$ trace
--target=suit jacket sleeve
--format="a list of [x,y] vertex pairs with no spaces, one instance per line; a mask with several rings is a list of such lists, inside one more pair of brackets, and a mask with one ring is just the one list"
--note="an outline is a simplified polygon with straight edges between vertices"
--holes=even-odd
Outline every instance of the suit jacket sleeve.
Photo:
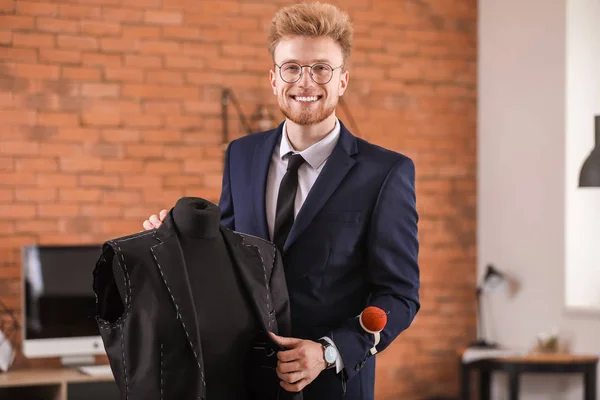
[[235,230],[235,222],[233,204],[231,189],[230,164],[230,154],[233,143],[230,143],[226,149],[222,182],[222,189],[219,204],[221,211],[221,224],[232,230]]
[[[372,215],[368,233],[368,255],[367,276],[370,293],[368,305],[379,307],[388,313],[387,325],[381,333],[381,338],[376,350],[382,351],[403,331],[409,327],[420,307],[418,290],[420,285],[418,261],[418,215],[416,210],[415,181],[414,163],[409,158],[402,158],[393,166],[383,183]],[[349,320],[342,326],[332,332],[330,336],[336,345],[344,363],[345,379],[351,379],[362,367],[366,359],[371,356],[369,349],[374,345],[374,336],[364,331],[360,326],[359,319],[355,317]]]

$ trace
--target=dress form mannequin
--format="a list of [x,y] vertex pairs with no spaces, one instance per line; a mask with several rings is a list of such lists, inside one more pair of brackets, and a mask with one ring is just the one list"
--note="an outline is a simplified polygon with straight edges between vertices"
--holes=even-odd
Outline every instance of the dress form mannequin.
[[206,370],[207,400],[245,400],[249,398],[246,383],[247,368],[246,358],[258,329],[256,318],[243,285],[230,258],[220,230],[220,211],[218,207],[202,199],[185,197],[179,199],[172,211],[173,219],[184,257],[197,315],[202,349]]

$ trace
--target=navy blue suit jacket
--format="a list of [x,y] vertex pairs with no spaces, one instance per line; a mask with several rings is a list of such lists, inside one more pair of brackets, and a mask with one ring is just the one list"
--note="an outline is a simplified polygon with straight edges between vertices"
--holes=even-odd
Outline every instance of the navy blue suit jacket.
[[[357,317],[366,306],[374,305],[388,312],[388,322],[381,335],[378,351],[382,351],[403,331],[409,327],[419,309],[418,216],[416,209],[414,164],[408,157],[369,143],[352,135],[342,123],[339,140],[298,214],[284,247],[282,256],[290,298],[293,337],[315,340],[327,334],[335,342],[345,365],[344,371],[337,375],[334,369],[325,370],[304,391],[304,400],[366,400],[374,398],[375,358],[368,353],[374,342],[373,335],[362,330]],[[223,224],[232,229],[269,240],[265,204],[267,175],[272,153],[282,134],[283,123],[274,130],[250,135],[233,141],[227,148],[220,205]]]

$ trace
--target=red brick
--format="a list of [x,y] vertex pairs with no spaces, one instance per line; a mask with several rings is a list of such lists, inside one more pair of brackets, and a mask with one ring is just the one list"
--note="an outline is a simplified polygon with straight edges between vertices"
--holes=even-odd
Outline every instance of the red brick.
[[125,148],[125,156],[128,158],[151,158],[162,157],[164,151],[163,146],[159,145],[149,144],[128,144]]
[[162,62],[160,57],[152,56],[143,56],[129,55],[125,55],[125,65],[133,67],[141,67],[145,68],[149,67],[151,68],[158,67],[162,67]]
[[121,32],[121,24],[115,22],[97,21],[81,21],[80,24],[81,33],[86,35],[97,36],[110,36],[119,35]]
[[[103,204],[101,205],[83,204],[81,206],[81,215],[88,217],[101,218],[116,218],[122,216],[122,206],[114,206]],[[111,198],[114,194],[107,194],[105,198]]]
[[104,130],[101,135],[102,139],[111,142],[123,143],[134,142],[138,142],[140,139],[140,132],[136,130],[117,129],[119,130]]
[[167,175],[175,173],[182,171],[182,166],[181,162],[175,161],[148,161],[145,168],[144,173],[152,175]]
[[152,24],[171,25],[176,25],[181,24],[183,20],[183,16],[182,12],[178,12],[174,11],[170,12],[156,11],[149,10],[145,12],[144,18],[144,22]]
[[19,0],[16,4],[16,8],[17,14],[31,15],[38,16],[55,16],[58,11],[57,5],[49,3],[39,2],[32,2]]
[[54,47],[55,43],[55,39],[54,35],[46,34],[25,33],[17,32],[13,32],[13,45],[19,47],[26,47],[43,48]]
[[170,39],[193,40],[198,40],[201,36],[201,31],[199,28],[195,28],[179,26],[165,26],[163,29],[163,36]]
[[79,215],[79,207],[74,204],[40,204],[37,208],[37,212],[39,217],[43,218],[60,217],[58,218],[71,217],[75,217]]
[[9,30],[0,30],[0,44],[5,45],[9,45],[12,41],[12,32]]
[[194,100],[199,97],[199,92],[198,88],[190,87],[184,87],[149,85],[144,85],[124,84],[122,91],[122,95],[126,97],[139,98],[162,99],[173,99]]
[[[191,56],[169,55],[165,55],[165,64],[167,68],[201,69],[205,67],[205,61],[201,57]],[[218,79],[218,75],[214,74],[210,74],[213,79],[214,80]],[[192,82],[192,80],[189,81]]]
[[129,22],[142,22],[144,13],[138,10],[126,8],[110,8],[106,7],[108,8],[104,8],[103,19],[108,21]]
[[40,187],[54,187],[58,188],[63,187],[76,187],[77,183],[77,179],[75,175],[69,175],[62,173],[38,173],[36,176],[36,184]]
[[104,160],[104,173],[119,173],[136,174],[142,171],[144,164],[142,160],[126,159],[128,160]]
[[37,143],[25,142],[14,142],[4,141],[0,147],[0,155],[18,156],[22,155],[29,156],[39,155],[39,147]]
[[148,83],[158,83],[173,84],[177,84],[181,85],[183,82],[183,75],[181,72],[161,71],[147,71],[146,75],[146,79]]
[[22,61],[29,62],[35,62],[37,59],[37,51],[34,49],[19,48],[11,47],[3,48],[0,54],[0,60]]
[[48,49],[39,49],[39,56],[40,60],[47,63],[58,64],[77,64],[81,62],[82,56],[81,52],[75,51],[66,50]]
[[35,21],[33,17],[18,15],[0,15],[0,25],[3,29],[20,30],[30,30],[34,29],[35,25]]
[[179,144],[181,140],[181,133],[179,129],[174,129],[172,130],[148,130],[143,132],[142,138],[144,142],[149,143],[163,143],[161,144],[170,143]]
[[34,234],[43,233],[56,233],[58,230],[58,221],[55,219],[51,219],[47,220],[30,220],[16,221],[16,231],[20,233],[30,233]]
[[87,66],[91,66],[114,67],[119,67],[122,65],[121,56],[119,55],[104,54],[98,53],[83,53],[83,65]]
[[78,33],[79,29],[79,24],[75,21],[62,19],[50,18],[38,17],[37,20],[36,26],[39,31],[49,32],[54,33],[70,33],[74,34]]
[[75,189],[59,189],[59,199],[61,203],[74,203],[78,202],[93,203],[98,203],[102,200],[103,192],[98,189],[90,189],[79,188]]
[[11,202],[14,200],[13,191],[12,189],[2,188],[0,188],[0,202]]
[[37,119],[38,123],[42,125],[51,126],[75,126],[79,124],[79,120],[78,115],[74,114],[66,113],[52,113],[40,112]]
[[79,184],[84,187],[90,187],[113,188],[119,188],[121,180],[119,176],[115,175],[79,175]]
[[100,42],[100,46],[103,52],[111,52],[121,53],[136,52],[139,50],[140,44],[137,39],[123,38],[103,38]]
[[161,37],[161,27],[154,26],[136,25],[128,25],[122,27],[122,35],[124,38],[147,39],[157,39]]
[[57,198],[57,193],[56,189],[52,188],[15,188],[15,199],[19,202],[32,202],[36,203],[47,202],[54,202]]
[[177,101],[146,101],[144,105],[144,112],[148,114],[156,114],[160,115],[164,114],[173,115],[180,115],[182,109],[181,102]]
[[160,55],[169,54],[178,54],[181,50],[179,43],[172,41],[153,41],[147,40],[140,43],[140,52],[143,54],[156,54]]
[[88,172],[92,171],[94,172],[102,170],[102,160],[97,158],[85,157],[70,158],[62,157],[59,161],[60,169],[61,171],[69,173],[74,172]]
[[58,169],[58,165],[56,159],[52,158],[20,158],[15,161],[15,170],[18,171],[33,172],[37,171],[54,172]]
[[81,92],[83,96],[92,97],[117,97],[119,94],[120,86],[116,84],[111,84],[89,83],[84,83],[81,88]]
[[143,175],[133,176],[129,175],[125,175],[123,178],[123,186],[129,189],[138,188],[145,189],[154,187],[158,189],[158,188],[162,187],[162,177],[154,176]]
[[151,8],[157,8],[161,6],[162,2],[161,0],[121,0],[121,4],[124,6],[129,7],[135,7],[144,9]]
[[105,80],[110,81],[119,81],[126,82],[139,83],[144,81],[144,74],[140,72],[139,68],[104,68],[104,74]]
[[59,47],[73,49],[78,49],[86,51],[95,50],[99,48],[98,42],[96,38],[88,36],[73,36],[59,35],[57,39],[57,43]]
[[0,215],[2,215],[4,219],[11,219],[16,220],[21,219],[32,218],[37,215],[36,206],[31,204],[13,204],[9,205],[0,203]]
[[0,0],[0,12],[9,13],[13,13],[16,9],[16,7],[15,0]]
[[67,79],[73,80],[90,81],[95,81],[100,80],[101,76],[101,71],[97,69],[91,68],[62,67],[62,73],[61,77]]
[[64,18],[85,19],[100,19],[102,16],[102,9],[99,7],[92,7],[84,5],[60,4],[59,7],[59,15]]

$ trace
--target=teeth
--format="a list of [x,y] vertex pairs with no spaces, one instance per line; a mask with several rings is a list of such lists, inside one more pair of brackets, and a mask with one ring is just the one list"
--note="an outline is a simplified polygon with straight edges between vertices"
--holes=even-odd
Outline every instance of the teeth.
[[318,100],[318,97],[316,96],[312,96],[310,97],[296,97],[294,98],[298,101],[305,102],[313,102]]

